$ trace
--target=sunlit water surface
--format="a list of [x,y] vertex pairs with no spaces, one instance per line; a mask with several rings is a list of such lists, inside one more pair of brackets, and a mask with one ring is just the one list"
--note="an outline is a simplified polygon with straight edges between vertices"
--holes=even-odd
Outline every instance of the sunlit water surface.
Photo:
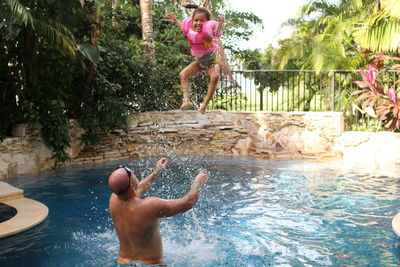
[[[339,163],[324,164],[320,163],[290,161],[286,162],[271,162],[237,158],[215,158],[171,157],[168,169],[163,172],[148,195],[169,198],[181,197],[189,190],[193,177],[200,171],[207,172],[210,176],[209,182],[202,192],[201,198],[193,210],[161,221],[165,262],[170,266],[347,266],[351,265],[374,266],[398,266],[400,262],[398,240],[391,227],[391,219],[400,209],[400,187],[398,171],[392,170],[393,176],[382,175],[362,168],[350,169]],[[87,169],[71,168],[15,178],[6,181],[24,190],[26,196],[40,201],[50,208],[49,217],[37,227],[13,236],[0,239],[0,266],[114,266],[118,250],[118,244],[108,212],[108,200],[110,193],[107,186],[108,175],[120,162]],[[124,162],[134,168],[137,176],[144,177],[154,166],[157,159],[143,159]]]

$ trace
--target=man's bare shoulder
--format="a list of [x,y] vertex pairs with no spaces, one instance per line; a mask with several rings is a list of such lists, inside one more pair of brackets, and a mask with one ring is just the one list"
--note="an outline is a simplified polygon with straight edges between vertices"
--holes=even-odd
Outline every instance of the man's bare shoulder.
[[116,206],[118,202],[118,198],[113,194],[112,194],[109,199],[109,206],[112,207]]
[[149,197],[142,199],[142,201],[143,205],[155,207],[161,207],[165,205],[165,200],[161,198],[153,197]]
[[148,210],[150,212],[154,212],[155,214],[159,214],[160,210],[164,207],[165,200],[155,197],[149,197],[142,199],[142,206]]

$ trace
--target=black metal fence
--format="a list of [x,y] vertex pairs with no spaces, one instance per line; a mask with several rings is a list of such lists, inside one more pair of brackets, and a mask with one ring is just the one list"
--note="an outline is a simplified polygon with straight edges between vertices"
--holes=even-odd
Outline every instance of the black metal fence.
[[[233,73],[238,86],[234,86],[224,78],[222,79],[211,104],[212,109],[220,109],[242,111],[340,111],[344,113],[346,130],[381,130],[381,124],[376,119],[369,117],[362,111],[356,108],[353,100],[357,97],[351,94],[359,88],[352,82],[362,80],[359,71],[351,71],[341,70],[316,72],[309,70],[284,70],[280,71],[270,70],[235,70]],[[399,78],[398,73],[389,71],[379,74],[385,76],[384,80],[389,84]]]

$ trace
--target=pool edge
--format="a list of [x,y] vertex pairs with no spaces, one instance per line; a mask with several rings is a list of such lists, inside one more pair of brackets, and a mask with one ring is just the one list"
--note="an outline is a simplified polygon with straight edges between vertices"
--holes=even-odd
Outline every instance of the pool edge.
[[16,234],[29,229],[41,223],[47,218],[49,211],[48,207],[42,203],[35,200],[23,197],[20,198],[3,201],[3,203],[15,208],[17,211],[16,215],[10,219],[0,223],[0,238],[1,238]]
[[397,236],[400,237],[400,212],[394,216],[392,220],[392,227]]

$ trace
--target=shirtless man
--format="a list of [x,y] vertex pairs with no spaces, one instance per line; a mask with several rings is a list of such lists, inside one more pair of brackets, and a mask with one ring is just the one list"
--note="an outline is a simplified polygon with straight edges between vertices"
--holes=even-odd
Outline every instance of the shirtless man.
[[109,201],[109,209],[120,244],[119,250],[118,263],[122,264],[139,261],[143,264],[163,264],[162,258],[163,254],[162,243],[159,226],[159,219],[163,217],[169,217],[186,211],[190,209],[195,205],[199,198],[202,185],[208,180],[208,176],[204,173],[200,173],[196,176],[188,193],[183,197],[179,199],[169,199],[167,200],[154,197],[149,197],[142,199],[139,197],[147,192],[156,177],[166,166],[168,161],[166,158],[161,158],[156,164],[154,171],[147,177],[141,181],[139,181],[132,170],[124,166],[120,166],[109,176],[109,187],[113,192]]

